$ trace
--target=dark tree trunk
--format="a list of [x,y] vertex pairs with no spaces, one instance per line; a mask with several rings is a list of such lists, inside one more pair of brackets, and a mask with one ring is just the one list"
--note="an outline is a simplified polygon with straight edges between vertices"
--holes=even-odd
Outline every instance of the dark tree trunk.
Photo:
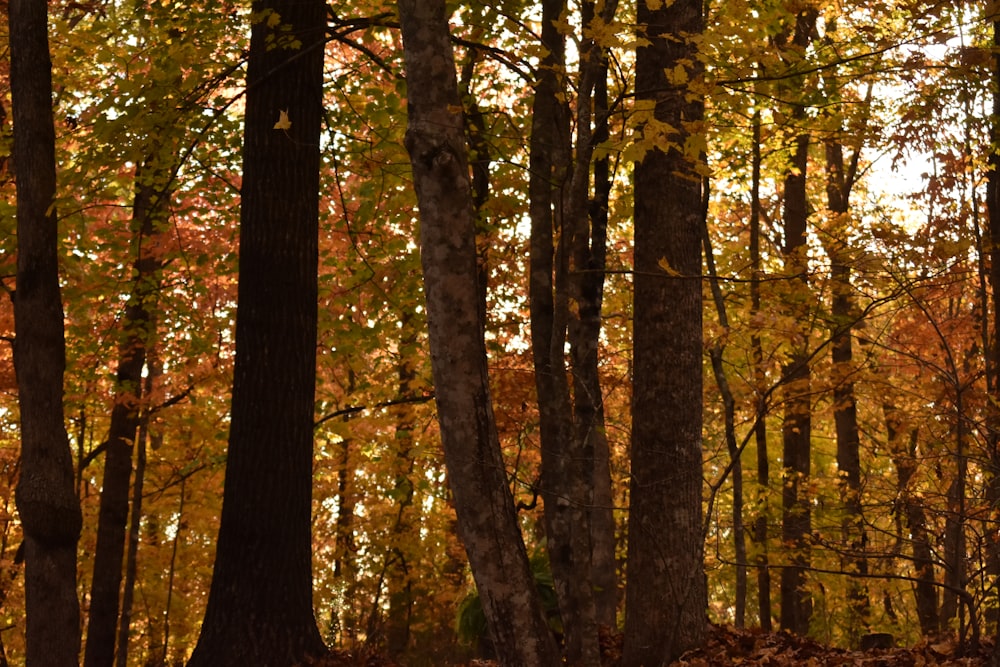
[[[754,439],[756,450],[758,497],[757,517],[754,523],[754,539],[757,545],[758,555],[756,559],[758,595],[758,616],[761,629],[768,632],[772,629],[771,584],[768,547],[768,529],[770,481],[766,418],[767,412],[767,383],[761,337],[755,330],[751,337],[755,394],[757,401],[754,430]],[[750,237],[749,242],[751,269],[751,320],[761,311],[761,253],[760,249],[761,223],[760,183],[761,177],[761,125],[760,110],[755,108],[752,123],[753,140],[752,156]]]
[[[807,312],[809,308],[808,264],[806,234],[809,213],[806,189],[806,179],[810,138],[805,132],[796,136],[791,163],[784,182],[784,208],[783,212],[785,269],[789,284],[789,314],[800,323],[801,329],[794,334],[798,341],[793,343],[787,361],[783,364],[781,378],[785,396],[785,408],[782,427],[783,458],[782,539],[790,551],[787,565],[781,571],[781,624],[783,628],[802,635],[808,633],[812,612],[812,598],[805,588],[805,573],[810,564],[809,543],[811,528],[810,500],[806,495],[811,465],[811,371],[809,365],[809,336]],[[815,9],[806,9],[797,14],[791,48],[803,53],[812,39],[817,13]],[[806,119],[805,106],[796,103],[792,116],[800,123]]]
[[703,101],[685,85],[669,83],[665,73],[684,65],[691,81],[701,77],[694,37],[704,30],[703,3],[698,0],[677,0],[651,10],[652,3],[638,3],[638,23],[648,44],[636,50],[636,102],[654,104],[654,118],[675,131],[659,138],[635,167],[635,199],[634,356],[631,469],[624,667],[660,667],[706,640],[707,591],[703,561],[702,510],[702,253],[702,180],[697,167],[698,156],[681,151],[703,114]]
[[[781,627],[804,636],[808,633],[812,610],[811,596],[805,589],[805,573],[810,561],[808,540],[811,532],[811,512],[809,499],[806,495],[811,461],[811,374],[808,362],[808,331],[801,331],[799,336],[803,341],[794,346],[787,362],[783,365],[781,378],[785,396],[785,408],[782,427],[783,459],[782,540],[790,550],[787,564],[781,571]],[[785,179],[785,253],[786,272],[792,282],[790,293],[807,291],[806,225],[807,211],[805,183],[809,136],[801,135],[797,138],[792,170]],[[801,323],[809,322],[802,312],[793,312],[793,316]],[[808,300],[800,295],[791,297],[790,302],[806,304]]]
[[915,578],[914,591],[917,614],[922,634],[926,636],[937,632],[939,628],[938,592],[934,569],[934,556],[925,512],[919,497],[911,491],[910,483],[917,470],[916,445],[918,433],[916,429],[912,429],[908,446],[903,440],[903,422],[899,409],[884,403],[883,410],[885,419],[887,446],[897,470],[897,496],[900,507],[896,510],[905,520],[909,535]]
[[134,279],[131,296],[122,319],[122,339],[118,348],[118,362],[113,405],[105,448],[105,457],[100,504],[84,663],[84,667],[110,667],[114,661],[122,577],[122,562],[129,509],[129,493],[133,453],[139,421],[146,351],[153,336],[153,312],[159,286],[156,276],[162,266],[154,248],[154,218],[163,205],[163,195],[150,184],[156,180],[147,171],[155,158],[150,158],[146,168],[136,169],[136,192],[134,200],[132,220],[135,231]]
[[[746,533],[743,516],[744,507],[742,454],[736,435],[736,403],[726,375],[724,362],[725,336],[715,338],[708,352],[723,408],[724,435],[730,460],[732,483],[732,528],[735,564],[734,625],[738,628],[745,627],[747,587],[747,560]],[[705,179],[703,198],[703,231],[705,264],[712,296],[720,326],[727,333],[730,328],[726,306],[715,264],[708,222],[709,186],[708,179]]]
[[[997,406],[1000,402],[1000,152],[1000,70],[1000,22],[994,18],[993,25],[992,83],[993,87],[992,114],[990,129],[991,149],[988,156],[989,168],[987,172],[988,241],[990,264],[990,284],[992,288],[992,344],[988,356],[993,372],[987,376],[992,378],[992,398],[988,426],[989,463],[987,497],[993,509],[991,519],[995,522],[1000,511],[1000,410]],[[1000,575],[1000,538],[994,536],[989,545],[989,565],[995,586]],[[998,622],[996,647],[991,661],[994,666],[1000,666],[1000,622]]]
[[[394,482],[392,497],[397,504],[396,519],[392,529],[393,550],[386,579],[389,606],[386,623],[386,650],[394,660],[404,657],[410,642],[410,628],[414,605],[413,580],[409,570],[409,564],[414,548],[419,548],[420,537],[415,532],[419,523],[413,515],[420,510],[414,506],[414,490],[413,425],[412,406],[403,404],[396,408]],[[399,395],[403,399],[412,395],[412,389],[416,374],[411,359],[399,358],[398,365]],[[400,350],[413,349],[417,343],[411,328],[410,315],[404,315],[402,324],[405,335],[399,346]]]
[[[571,327],[570,303],[577,283],[571,276],[571,266],[578,258],[576,244],[586,224],[590,161],[572,160],[564,65],[565,40],[559,25],[566,7],[565,0],[546,0],[542,5],[541,39],[546,55],[535,89],[530,144],[529,210],[531,215],[530,298],[532,351],[539,412],[542,467],[541,494],[544,501],[545,542],[565,634],[565,656],[570,665],[596,666],[599,662],[595,605],[591,576],[590,509],[592,505],[593,465],[576,428],[565,350]],[[581,89],[577,107],[589,109],[590,91]],[[589,140],[590,116],[581,127]],[[573,351],[582,354],[578,336]]]
[[[590,246],[586,267],[588,271],[581,276],[580,339],[587,342],[581,349],[588,351],[575,365],[579,385],[576,390],[576,430],[589,440],[587,447],[593,459],[593,492],[590,522],[592,558],[591,568],[597,623],[607,628],[615,628],[617,624],[618,586],[616,567],[616,531],[610,449],[605,427],[603,395],[600,379],[598,349],[600,337],[606,261],[608,215],[612,176],[610,160],[606,155],[593,161],[593,196],[590,203]],[[594,104],[594,130],[592,145],[597,146],[609,139],[608,54],[602,49],[599,58],[599,71],[595,77]]]
[[219,537],[213,579],[201,634],[189,664],[193,667],[259,664],[276,666],[293,664],[325,651],[312,611],[311,528],[311,495],[317,314],[319,162],[326,4],[320,0],[270,0],[255,3],[253,9],[261,19],[253,25],[248,66],[240,237],[239,286],[235,341],[236,351],[228,457]]
[[25,566],[26,664],[36,667],[78,665],[80,644],[80,611],[76,588],[76,548],[82,525],[81,509],[74,489],[74,471],[63,411],[63,380],[65,361],[63,314],[58,275],[58,234],[55,204],[56,174],[47,6],[46,0],[10,0],[8,7],[11,88],[17,200],[17,274],[14,301],[15,329],[14,361],[17,378],[22,446],[20,474],[16,491],[16,503],[23,531]]
[[560,664],[558,648],[545,623],[523,543],[499,445],[488,384],[486,351],[481,326],[483,314],[478,283],[474,213],[460,101],[444,0],[406,0],[399,3],[407,82],[408,113],[407,148],[410,154],[421,224],[420,239],[433,377],[443,447],[458,520],[459,535],[467,551],[499,661],[506,667],[547,667]]
[[[614,558],[615,539],[608,441],[604,429],[603,394],[599,376],[599,347],[606,252],[609,185],[608,159],[593,161],[595,145],[607,138],[607,62],[605,50],[591,38],[585,36],[582,45],[576,116],[577,136],[572,179],[564,204],[567,215],[564,232],[571,240],[568,277],[570,297],[578,307],[569,309],[567,333],[571,358],[573,417],[571,460],[580,462],[571,467],[575,496],[583,505],[577,542],[580,553],[573,555],[569,578],[576,590],[574,597],[580,637],[567,633],[567,657],[572,660],[578,652],[580,664],[600,664],[597,625],[614,626],[617,585]],[[595,2],[585,2],[582,7],[582,23],[585,28],[597,19],[608,25],[613,19],[618,3],[613,0],[602,5],[602,14],[597,16]],[[595,193],[589,192],[592,172]],[[568,650],[576,644],[580,647],[579,652]]]
[[869,628],[870,601],[864,577],[868,572],[868,563],[864,551],[866,541],[861,499],[860,433],[854,387],[853,337],[852,331],[855,306],[851,282],[851,260],[847,237],[849,232],[845,224],[850,208],[850,197],[857,175],[860,149],[856,147],[849,163],[845,165],[843,147],[839,140],[831,140],[826,144],[827,196],[828,208],[831,215],[830,228],[825,245],[831,266],[831,349],[834,417],[837,449],[837,463],[840,474],[841,496],[845,515],[842,521],[842,535],[844,554],[844,569],[863,576],[849,580],[848,596],[852,618],[850,631],[855,639]]

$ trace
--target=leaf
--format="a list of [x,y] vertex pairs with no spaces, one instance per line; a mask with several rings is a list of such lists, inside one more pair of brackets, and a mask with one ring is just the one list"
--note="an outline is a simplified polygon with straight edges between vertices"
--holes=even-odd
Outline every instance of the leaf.
[[279,110],[279,120],[275,123],[274,128],[275,129],[283,130],[287,131],[291,126],[291,122],[289,118],[287,110]]

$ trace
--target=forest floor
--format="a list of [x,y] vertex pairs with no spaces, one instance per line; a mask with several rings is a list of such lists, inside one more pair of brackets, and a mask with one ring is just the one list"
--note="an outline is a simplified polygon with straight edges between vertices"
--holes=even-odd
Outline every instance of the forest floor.
[[[771,667],[920,667],[936,665],[947,667],[983,667],[988,664],[993,648],[992,640],[983,641],[977,648],[964,647],[953,637],[941,637],[923,640],[914,647],[855,650],[831,647],[810,639],[783,632],[770,632],[713,625],[705,648],[689,652],[673,663],[671,667],[729,667],[733,665]],[[361,658],[341,654],[329,656],[310,667],[406,667],[376,656]],[[621,635],[602,636],[602,655],[604,667],[619,667],[621,655]],[[496,667],[496,661],[475,660],[459,667]]]

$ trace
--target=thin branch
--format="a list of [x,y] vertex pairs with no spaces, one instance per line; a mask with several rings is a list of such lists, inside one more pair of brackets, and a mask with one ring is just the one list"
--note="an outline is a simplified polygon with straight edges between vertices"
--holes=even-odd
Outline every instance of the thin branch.
[[314,428],[318,427],[324,423],[333,419],[344,416],[354,414],[368,410],[383,408],[406,404],[424,403],[434,400],[435,396],[433,392],[425,395],[406,397],[380,402],[370,405],[352,406],[340,409],[325,415],[314,422]]

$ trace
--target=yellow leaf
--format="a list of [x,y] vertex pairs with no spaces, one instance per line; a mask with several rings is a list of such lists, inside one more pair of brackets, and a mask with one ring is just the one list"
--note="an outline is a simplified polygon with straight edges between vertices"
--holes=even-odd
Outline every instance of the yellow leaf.
[[289,118],[287,110],[279,110],[279,120],[274,124],[274,129],[287,130],[291,128],[291,122]]
[[271,28],[275,28],[281,23],[281,19],[280,15],[276,12],[272,11],[267,17],[266,23],[267,27]]
[[658,261],[658,266],[666,272],[669,276],[674,277],[680,277],[682,274],[671,266],[668,260],[664,257]]

